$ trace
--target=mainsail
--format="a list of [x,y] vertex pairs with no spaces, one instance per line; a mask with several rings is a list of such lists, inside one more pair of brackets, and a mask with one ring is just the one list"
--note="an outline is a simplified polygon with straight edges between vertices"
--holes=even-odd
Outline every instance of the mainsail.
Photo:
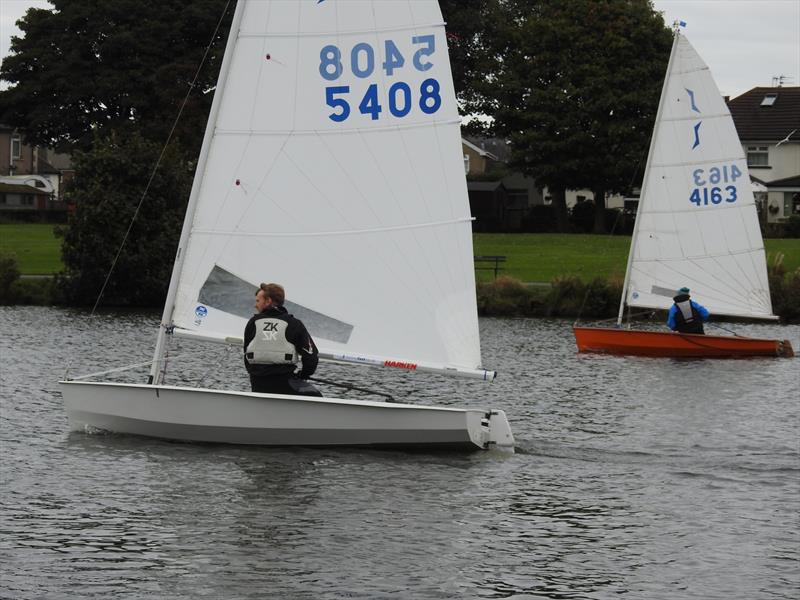
[[623,297],[629,306],[665,309],[670,307],[675,290],[685,286],[691,289],[695,298],[708,308],[712,314],[773,319],[764,251],[746,160],[730,113],[707,67],[686,38],[676,33],[651,144],[629,261],[628,285]]
[[471,224],[460,142],[460,126],[441,11],[436,0],[303,0],[240,0],[214,101],[173,278],[174,311],[168,300],[164,323],[187,335],[223,340],[241,336],[259,282],[278,282],[286,287],[289,310],[304,321],[324,355],[345,360],[410,368],[422,365],[441,370],[475,370],[481,364],[472,255]]

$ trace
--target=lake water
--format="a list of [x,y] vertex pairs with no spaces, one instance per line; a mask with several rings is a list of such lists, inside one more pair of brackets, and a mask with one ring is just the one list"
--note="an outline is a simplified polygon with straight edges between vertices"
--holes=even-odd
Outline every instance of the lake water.
[[[183,599],[498,598],[797,599],[800,585],[800,359],[704,360],[648,359],[577,355],[567,321],[481,319],[484,364],[501,372],[494,384],[455,380],[418,373],[390,373],[322,364],[317,375],[377,388],[418,403],[481,404],[506,410],[517,438],[517,453],[432,454],[346,449],[283,449],[186,444],[107,434],[69,433],[57,382],[68,364],[74,375],[149,360],[158,316],[151,313],[88,314],[52,308],[2,307],[0,313],[2,383],[0,411],[0,599],[133,598]],[[174,358],[169,381],[248,389],[239,352],[184,343],[171,349]],[[742,334],[787,338],[800,349],[800,326],[724,325]],[[143,382],[144,370],[126,377]]]

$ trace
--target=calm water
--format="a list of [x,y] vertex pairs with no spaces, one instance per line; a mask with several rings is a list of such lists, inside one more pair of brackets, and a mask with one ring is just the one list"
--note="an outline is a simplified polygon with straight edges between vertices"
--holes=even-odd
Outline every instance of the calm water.
[[[195,599],[474,598],[798,598],[800,591],[800,359],[704,360],[627,359],[576,355],[569,323],[561,321],[482,319],[485,364],[501,371],[492,385],[395,372],[380,388],[422,403],[478,403],[506,409],[518,440],[518,453],[509,458],[490,453],[424,455],[393,451],[278,449],[182,444],[106,434],[69,433],[56,383],[68,362],[75,375],[150,359],[157,314],[88,315],[75,311],[40,308],[0,308],[2,386],[0,404],[0,597],[18,599],[107,598]],[[184,343],[171,349],[174,359],[170,383],[191,382],[247,389],[239,353]],[[375,387],[383,373],[322,365],[319,375]],[[787,338],[800,348],[800,326],[735,325],[739,333]],[[143,370],[128,378],[144,380]]]

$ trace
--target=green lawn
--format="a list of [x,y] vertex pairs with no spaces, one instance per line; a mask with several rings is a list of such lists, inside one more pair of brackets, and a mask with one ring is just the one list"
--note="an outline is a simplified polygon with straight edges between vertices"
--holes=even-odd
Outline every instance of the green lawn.
[[[597,277],[623,277],[631,238],[623,236],[559,234],[474,234],[474,255],[506,255],[507,261],[502,272],[525,282],[548,282],[561,275],[576,275],[587,281]],[[16,253],[22,274],[51,274],[62,270],[60,256],[60,239],[54,238],[54,225],[26,224],[22,225],[0,225],[0,251]],[[784,254],[784,263],[788,270],[800,269],[800,239],[766,239],[765,243],[770,262],[777,251]],[[489,280],[494,277],[492,271],[482,270],[476,272],[479,280]]]
[[[631,237],[599,235],[552,234],[474,234],[474,255],[507,255],[503,273],[526,282],[548,282],[558,276],[574,275],[588,281],[596,277],[624,277]],[[800,267],[800,239],[766,239],[765,245],[770,262],[777,251],[784,254],[784,264],[789,271]],[[486,270],[476,271],[478,279],[484,281],[493,279],[493,272]]]
[[18,260],[20,272],[24,274],[37,275],[48,275],[58,272],[62,269],[61,254],[61,240],[56,238],[54,234],[54,225],[48,224],[0,224],[0,252],[16,254]]

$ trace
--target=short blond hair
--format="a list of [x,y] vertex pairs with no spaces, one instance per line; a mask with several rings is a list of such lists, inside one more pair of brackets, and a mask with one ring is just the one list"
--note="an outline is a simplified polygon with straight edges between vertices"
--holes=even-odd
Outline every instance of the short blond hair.
[[263,291],[266,297],[271,299],[276,304],[279,306],[283,306],[285,298],[285,290],[281,285],[273,283],[261,283],[258,290],[256,292],[256,296],[259,291]]

